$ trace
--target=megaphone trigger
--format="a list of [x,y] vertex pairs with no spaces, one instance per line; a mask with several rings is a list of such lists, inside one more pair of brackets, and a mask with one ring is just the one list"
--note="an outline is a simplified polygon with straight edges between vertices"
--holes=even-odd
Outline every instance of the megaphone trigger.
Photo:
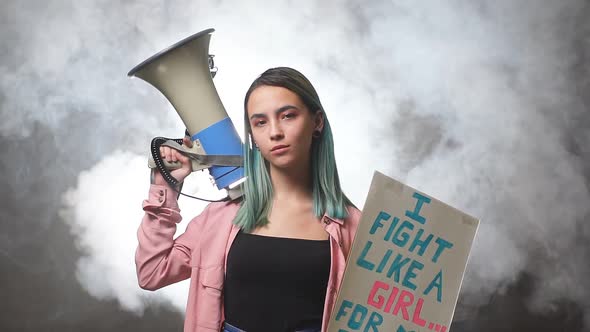
[[[182,139],[168,139],[159,137],[154,139],[155,142],[153,152],[156,152],[160,146],[166,146],[174,149],[191,159],[192,171],[197,171],[214,166],[230,166],[239,167],[243,166],[243,159],[242,155],[207,155],[198,140],[194,142],[192,148],[178,143]],[[173,170],[181,167],[181,162],[169,162],[165,160],[161,160],[167,170]],[[152,154],[148,162],[148,168],[157,168],[155,160],[157,157]]]
[[152,140],[152,152],[147,163],[149,168],[159,168],[158,163],[164,166],[165,169],[169,171],[183,167],[180,162],[169,162],[160,158],[159,153],[159,148],[162,146],[166,146],[172,148],[189,157],[191,160],[192,171],[199,171],[212,166],[204,162],[204,158],[198,158],[198,156],[202,156],[204,152],[200,144],[195,144],[190,148],[184,145],[181,145],[182,139],[170,139],[161,137],[157,137]]
[[192,171],[198,171],[213,166],[210,164],[205,162],[205,158],[203,158],[205,152],[199,142],[195,142],[192,147],[188,147],[184,145],[179,144],[176,140],[168,140],[161,144],[161,146],[166,146],[175,149],[184,155],[191,159]]
[[232,166],[239,167],[243,166],[243,159],[242,155],[210,155],[206,154],[198,139],[194,143],[192,147],[187,147],[187,146],[178,144],[175,140],[169,140],[161,144],[161,146],[167,146],[177,150],[188,157],[192,160],[193,171],[195,171],[214,166]]

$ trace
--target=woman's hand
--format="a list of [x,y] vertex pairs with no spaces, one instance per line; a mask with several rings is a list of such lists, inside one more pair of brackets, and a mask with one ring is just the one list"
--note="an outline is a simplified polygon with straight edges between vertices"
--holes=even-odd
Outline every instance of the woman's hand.
[[[192,167],[190,158],[182,154],[178,150],[165,146],[160,146],[160,154],[163,160],[170,162],[180,162],[182,166],[179,168],[171,171],[171,175],[180,182],[183,182],[186,177],[192,172]],[[154,184],[163,185],[167,185],[167,183],[162,175],[157,171],[155,171],[154,180]],[[193,143],[187,135],[183,139],[183,145],[190,148],[193,146]]]

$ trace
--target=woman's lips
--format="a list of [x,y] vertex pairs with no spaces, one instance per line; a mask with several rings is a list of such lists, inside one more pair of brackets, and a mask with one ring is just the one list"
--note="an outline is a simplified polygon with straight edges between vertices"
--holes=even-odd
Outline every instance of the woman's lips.
[[289,147],[288,145],[280,145],[273,147],[271,150],[271,154],[275,155],[277,154],[281,154],[287,151]]

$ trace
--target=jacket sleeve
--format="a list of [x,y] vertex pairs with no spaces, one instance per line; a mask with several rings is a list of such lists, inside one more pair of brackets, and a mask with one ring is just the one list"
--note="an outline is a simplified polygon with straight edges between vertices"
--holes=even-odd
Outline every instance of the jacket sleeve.
[[143,201],[143,209],[145,213],[138,230],[138,245],[135,256],[136,268],[139,286],[144,289],[155,290],[190,277],[191,270],[190,263],[192,249],[198,240],[199,233],[192,224],[198,223],[198,219],[206,219],[207,209],[190,223],[184,234],[174,239],[177,225],[182,219],[175,192],[166,186],[158,185],[151,185],[148,199]]

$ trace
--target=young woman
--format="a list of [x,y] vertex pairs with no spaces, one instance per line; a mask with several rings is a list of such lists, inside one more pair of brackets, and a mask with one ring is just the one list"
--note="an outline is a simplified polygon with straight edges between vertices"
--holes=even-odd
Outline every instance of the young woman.
[[[335,162],[331,129],[315,89],[303,75],[294,69],[282,67],[267,70],[254,81],[246,94],[244,115],[246,136],[244,147],[246,181],[242,200],[238,202],[209,204],[203,212],[189,223],[185,232],[174,240],[176,225],[181,219],[175,193],[159,174],[155,174],[148,198],[142,203],[145,214],[138,231],[139,245],[136,252],[136,264],[139,284],[143,289],[154,290],[190,277],[189,297],[186,310],[185,331],[325,331],[342,279],[346,261],[360,217],[360,211],[353,206],[341,190]],[[169,148],[161,148],[161,156],[169,161],[180,161],[184,167],[171,172],[180,182],[191,172],[188,158]]]

